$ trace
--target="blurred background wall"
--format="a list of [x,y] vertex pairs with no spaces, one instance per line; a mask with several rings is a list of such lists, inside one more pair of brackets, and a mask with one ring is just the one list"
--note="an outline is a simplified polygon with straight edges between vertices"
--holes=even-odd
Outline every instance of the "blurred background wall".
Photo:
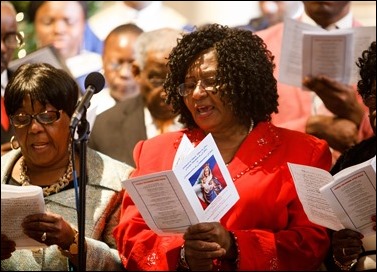
[[[171,6],[188,18],[189,22],[194,25],[198,25],[215,22],[232,26],[243,24],[245,24],[252,18],[258,17],[260,13],[258,5],[258,1],[219,1],[214,2],[208,1],[163,1],[165,5]],[[352,1],[352,11],[357,19],[365,25],[372,26],[376,26],[376,1]],[[297,3],[302,3],[298,1],[293,1]]]

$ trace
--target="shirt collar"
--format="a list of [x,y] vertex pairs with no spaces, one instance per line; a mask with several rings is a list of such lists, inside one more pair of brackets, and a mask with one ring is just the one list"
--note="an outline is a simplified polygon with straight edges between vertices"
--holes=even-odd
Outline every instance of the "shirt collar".
[[[337,28],[342,29],[352,28],[353,26],[353,16],[351,12],[348,13],[348,14],[341,19],[336,22],[337,23],[332,24],[325,29],[330,30]],[[314,20],[309,17],[306,13],[303,13],[302,18],[301,16],[301,21],[307,24],[313,25],[317,25]]]
[[1,74],[1,94],[2,98],[4,96],[5,88],[8,83],[8,70],[4,70]]
[[153,18],[154,15],[161,12],[161,9],[162,5],[161,1],[153,1],[153,2],[144,8],[136,12],[136,18]]
[[[160,134],[158,130],[151,114],[148,108],[146,107],[144,107],[144,120],[148,139]],[[178,123],[179,116],[176,116],[173,122],[169,128],[169,131],[175,131],[182,128],[183,126],[179,121]]]

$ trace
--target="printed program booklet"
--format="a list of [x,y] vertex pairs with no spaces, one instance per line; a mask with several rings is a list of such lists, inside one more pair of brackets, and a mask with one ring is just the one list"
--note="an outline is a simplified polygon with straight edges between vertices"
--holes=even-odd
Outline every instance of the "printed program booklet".
[[302,84],[303,78],[308,75],[312,76],[325,75],[345,84],[356,84],[359,78],[359,72],[358,68],[355,64],[362,51],[366,49],[370,46],[371,42],[376,40],[376,27],[372,26],[358,27],[346,29],[336,29],[328,31],[317,26],[313,26],[290,18],[284,18],[284,30],[281,51],[281,58],[279,68],[279,82],[290,85],[305,88]]
[[17,249],[30,248],[37,248],[46,247],[46,245],[31,238],[24,234],[21,225],[24,218],[28,215],[45,212],[45,205],[42,188],[38,186],[31,185],[27,186],[18,186],[5,184],[1,184],[1,233],[6,235],[11,240],[15,241]]
[[210,222],[219,221],[222,217],[238,201],[239,196],[231,177],[211,134],[208,134],[203,141],[194,148],[185,134],[183,137],[176,154],[172,170],[168,170],[128,179],[123,181],[122,184],[132,199],[147,224],[151,230],[160,235],[182,234],[191,225],[203,222]]
[[292,175],[299,198],[310,221],[336,231],[341,229],[348,228],[359,232],[366,236],[375,235],[373,228],[374,222],[372,222],[371,217],[376,214],[376,157],[364,162],[344,169],[333,176],[327,171],[318,168],[290,163],[288,165]]

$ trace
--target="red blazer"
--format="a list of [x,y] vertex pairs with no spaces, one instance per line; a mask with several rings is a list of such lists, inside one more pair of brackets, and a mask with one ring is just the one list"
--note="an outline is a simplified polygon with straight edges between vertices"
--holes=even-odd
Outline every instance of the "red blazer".
[[[309,165],[329,170],[331,165],[331,155],[327,144],[323,141],[306,134],[276,127],[269,123],[259,123],[241,145],[228,167],[240,196],[239,200],[221,220],[222,226],[234,232],[238,242],[239,254],[239,270],[314,270],[318,268],[325,256],[329,247],[329,239],[326,229],[310,222],[307,217],[298,198],[287,164],[289,162]],[[176,270],[179,258],[179,250],[184,241],[181,236],[158,236],[149,229],[126,192],[123,200],[120,224],[115,228],[114,233],[121,258],[126,269],[131,270]],[[198,142],[206,136],[199,130],[190,131],[182,130],[177,132],[167,133],[148,140],[139,142],[134,150],[134,157],[136,164],[136,169],[132,176],[139,176],[158,171],[171,169],[175,154],[183,133],[186,133],[192,142]],[[229,264],[222,262],[221,270],[229,268]]]

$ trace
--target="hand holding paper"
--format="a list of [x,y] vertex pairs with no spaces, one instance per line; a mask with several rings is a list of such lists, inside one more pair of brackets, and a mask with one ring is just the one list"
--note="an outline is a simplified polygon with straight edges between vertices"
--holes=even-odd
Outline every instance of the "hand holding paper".
[[338,230],[348,228],[360,232],[366,236],[376,233],[372,228],[375,223],[371,221],[371,216],[376,213],[376,157],[357,165],[344,169],[332,177],[327,171],[313,167],[288,163],[296,188],[299,198],[310,221],[334,230]]
[[[155,232],[160,235],[182,234],[191,225],[203,222],[219,221],[224,214],[237,202],[239,196],[227,168],[213,139],[210,133],[200,144],[194,148],[185,134],[182,140],[177,152],[172,170],[164,171],[125,180],[122,184],[129,194],[144,219],[150,228]],[[204,168],[209,167],[212,173],[203,178]]]

